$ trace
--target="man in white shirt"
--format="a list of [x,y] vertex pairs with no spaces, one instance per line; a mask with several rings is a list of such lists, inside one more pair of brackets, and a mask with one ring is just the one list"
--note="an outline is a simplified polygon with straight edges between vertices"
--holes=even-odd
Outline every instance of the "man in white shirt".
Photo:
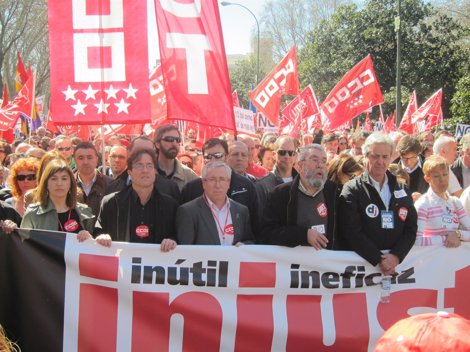
[[[458,154],[457,144],[454,138],[444,135],[442,135],[434,142],[433,149],[434,154],[442,156],[446,161],[448,165],[452,165],[454,162]],[[453,172],[452,173],[449,166],[449,183],[448,192],[452,195],[458,197],[463,193],[463,189],[460,185],[457,178]]]

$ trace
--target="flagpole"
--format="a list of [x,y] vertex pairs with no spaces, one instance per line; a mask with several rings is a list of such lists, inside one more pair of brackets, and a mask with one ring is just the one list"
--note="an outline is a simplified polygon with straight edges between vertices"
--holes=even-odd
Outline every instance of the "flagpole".
[[379,104],[380,113],[383,121],[385,122],[382,108],[382,104]]

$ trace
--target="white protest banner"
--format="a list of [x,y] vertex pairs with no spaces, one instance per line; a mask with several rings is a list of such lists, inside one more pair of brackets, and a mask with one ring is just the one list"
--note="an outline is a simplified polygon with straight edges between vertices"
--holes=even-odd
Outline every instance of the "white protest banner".
[[254,113],[250,110],[249,110],[234,106],[233,109],[234,109],[236,129],[237,133],[243,133],[251,135],[256,135],[256,129],[254,123]]
[[462,124],[458,124],[456,127],[455,137],[458,138],[462,137],[463,136],[468,133],[470,133],[470,125]]

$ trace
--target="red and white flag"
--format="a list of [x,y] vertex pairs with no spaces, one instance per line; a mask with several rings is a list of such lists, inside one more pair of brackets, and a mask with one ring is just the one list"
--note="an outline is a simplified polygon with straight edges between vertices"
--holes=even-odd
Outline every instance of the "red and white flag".
[[168,119],[175,119],[192,121],[207,125],[235,130],[235,124],[230,83],[217,0],[183,2],[155,0],[155,4],[159,37],[159,42],[162,70],[167,101]]
[[365,131],[372,132],[373,130],[372,124],[370,118],[369,114],[367,111],[366,115],[363,128]]
[[238,95],[237,90],[235,90],[232,92],[232,96],[233,106],[236,107],[240,108],[241,107],[240,104]]
[[425,130],[426,132],[431,131],[432,128],[437,125],[442,124],[443,120],[443,116],[442,109],[441,109],[438,115],[429,115],[427,121],[426,119]]
[[370,55],[368,55],[345,75],[337,85],[333,89],[328,96],[323,102],[321,106],[322,111],[327,117],[329,121],[329,129],[332,130],[350,120],[374,106],[384,102],[381,90],[374,71],[372,60]]
[[162,70],[161,65],[158,65],[149,75],[150,92],[151,114],[151,125],[155,128],[160,125],[166,120],[167,116],[167,105],[165,92],[164,88]]
[[8,87],[6,83],[4,83],[3,90],[2,101],[1,108],[2,108],[7,105],[9,100],[8,95]]
[[148,56],[147,3],[143,1],[80,1],[50,1],[48,5],[49,21],[49,35],[51,78],[51,101],[55,124],[100,124],[104,123],[125,124],[144,123],[150,121],[150,109],[148,67]]
[[253,104],[261,112],[275,125],[277,126],[279,122],[279,115],[282,95],[298,95],[300,91],[297,63],[296,52],[295,46],[293,46],[282,60],[254,90],[250,93],[250,97]]
[[410,99],[408,105],[400,122],[398,129],[402,131],[406,132],[410,134],[413,134],[414,130],[414,126],[412,122],[412,115],[416,112],[418,108],[416,96],[416,91],[413,91],[410,97]]
[[415,124],[420,121],[425,120],[426,117],[432,118],[432,115],[437,116],[441,113],[442,95],[442,88],[437,91],[423,104],[419,108],[419,109],[412,114],[412,123]]
[[293,100],[282,110],[282,118],[279,127],[283,133],[294,134],[302,130],[306,133],[307,127],[306,121],[309,116],[316,115],[320,112],[317,100],[312,87],[309,85]]
[[12,101],[5,105],[0,108],[0,131],[5,131],[14,128],[16,124],[18,118],[22,115],[26,117],[31,118],[34,102],[34,93],[35,75],[31,75]]

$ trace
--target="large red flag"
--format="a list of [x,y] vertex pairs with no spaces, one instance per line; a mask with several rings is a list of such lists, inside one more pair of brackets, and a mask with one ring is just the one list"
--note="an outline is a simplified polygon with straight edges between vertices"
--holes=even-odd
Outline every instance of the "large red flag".
[[34,75],[32,75],[25,83],[20,90],[15,98],[10,102],[6,105],[0,109],[0,131],[5,131],[9,129],[14,127],[18,118],[22,115],[25,117],[31,117],[34,101],[34,87],[35,79]]
[[424,120],[427,116],[431,116],[433,115],[437,116],[441,113],[442,95],[442,87],[430,97],[425,103],[421,105],[417,111],[412,114],[412,123],[415,124],[420,121]]
[[442,109],[441,109],[438,115],[429,115],[426,121],[425,128],[425,130],[426,132],[431,131],[432,128],[442,123],[443,119],[443,116]]
[[254,90],[250,93],[250,97],[253,104],[260,111],[275,125],[278,126],[279,115],[282,95],[298,95],[300,90],[298,75],[296,52],[295,46],[293,46],[282,60]]
[[55,123],[59,125],[112,123],[117,124],[129,124],[150,122],[150,107],[148,69],[148,52],[147,5],[146,1],[81,1],[52,1],[48,2],[51,89],[51,101]]
[[410,134],[413,134],[414,130],[414,126],[412,122],[412,116],[416,111],[418,109],[416,95],[416,91],[413,91],[410,97],[410,99],[408,105],[402,118],[399,126],[398,129],[402,131],[406,132]]
[[[317,100],[312,87],[309,85],[293,100],[282,110],[282,119],[279,128],[284,133],[294,134],[302,129],[302,122],[306,120],[310,116],[319,114],[319,108]],[[304,131],[305,133],[307,124],[304,124],[305,128]]]
[[372,107],[384,102],[381,90],[374,71],[371,56],[369,55],[351,69],[332,90],[328,96],[323,102],[321,108],[329,121],[329,129],[333,130],[337,127],[352,119]]
[[183,2],[155,0],[161,62],[167,101],[168,119],[174,119],[192,121],[207,125],[235,130],[235,124],[229,76],[217,0]]
[[150,88],[151,110],[151,125],[155,128],[160,125],[166,120],[167,114],[167,105],[166,98],[163,81],[163,77],[162,72],[161,65],[158,65],[150,74],[149,78],[150,82]]

